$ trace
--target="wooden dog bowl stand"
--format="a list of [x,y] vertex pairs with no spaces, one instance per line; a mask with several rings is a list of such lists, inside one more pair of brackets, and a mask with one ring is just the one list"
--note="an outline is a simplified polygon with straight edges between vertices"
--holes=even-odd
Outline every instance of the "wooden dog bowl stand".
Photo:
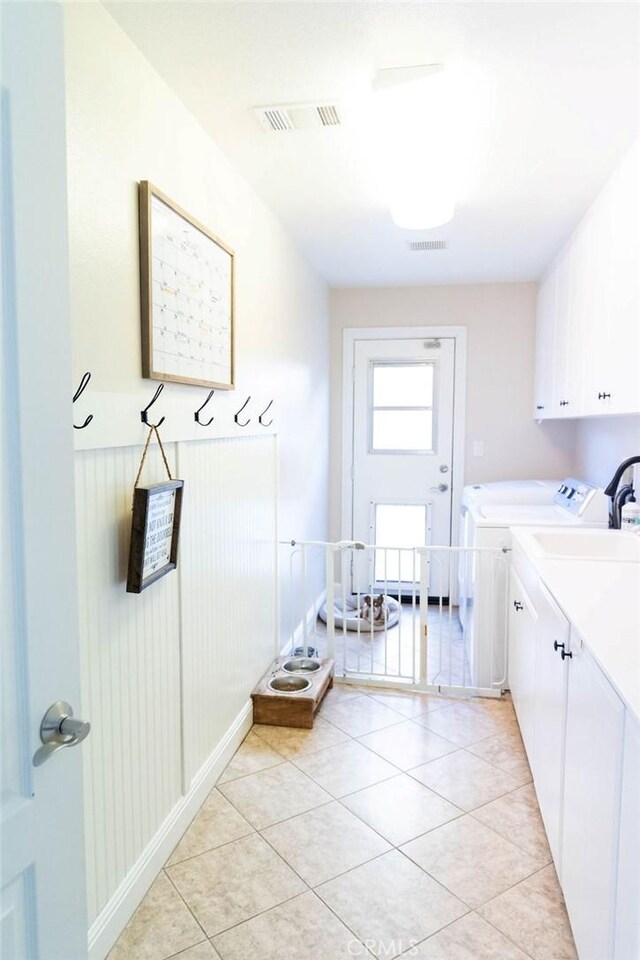
[[[252,692],[254,723],[261,724],[312,729],[316,712],[328,690],[333,686],[334,663],[332,659],[322,659],[320,668],[313,673],[301,672],[297,674],[291,674],[283,670],[283,664],[292,659],[290,655],[276,659]],[[281,676],[301,676],[311,681],[311,687],[296,693],[278,692],[271,689],[268,684],[273,678]]]

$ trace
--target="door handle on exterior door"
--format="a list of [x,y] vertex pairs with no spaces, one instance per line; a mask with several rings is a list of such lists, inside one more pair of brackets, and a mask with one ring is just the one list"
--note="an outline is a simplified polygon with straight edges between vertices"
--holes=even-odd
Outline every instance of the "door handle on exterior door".
[[448,484],[445,483],[441,483],[436,486],[429,488],[429,492],[438,492],[443,493],[449,490]]
[[66,701],[57,701],[48,709],[43,718],[40,729],[40,736],[43,745],[35,752],[33,759],[33,765],[38,766],[63,747],[74,746],[83,741],[88,735],[90,731],[90,723],[73,718],[73,708]]

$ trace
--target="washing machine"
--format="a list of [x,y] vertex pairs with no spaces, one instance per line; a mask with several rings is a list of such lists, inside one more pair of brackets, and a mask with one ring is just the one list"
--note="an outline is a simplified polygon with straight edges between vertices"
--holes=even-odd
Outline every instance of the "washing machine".
[[[528,501],[498,500],[498,490],[485,497],[478,491],[467,496],[462,546],[471,548],[459,565],[464,568],[460,582],[459,607],[466,654],[472,686],[483,689],[504,689],[507,685],[507,602],[511,528],[517,526],[573,526],[608,527],[608,499],[602,489],[575,478],[566,478],[551,489],[547,481],[540,487],[522,487],[529,497]],[[516,497],[516,490],[506,491],[511,497]]]
[[[496,505],[553,505],[555,494],[561,483],[557,480],[513,480],[491,482],[466,486],[463,490],[459,531],[459,546],[468,548],[473,546],[474,528],[474,519],[479,509]],[[472,566],[472,555],[463,552],[459,559],[457,567],[459,615],[461,625],[465,627],[467,609],[471,606],[473,593]]]

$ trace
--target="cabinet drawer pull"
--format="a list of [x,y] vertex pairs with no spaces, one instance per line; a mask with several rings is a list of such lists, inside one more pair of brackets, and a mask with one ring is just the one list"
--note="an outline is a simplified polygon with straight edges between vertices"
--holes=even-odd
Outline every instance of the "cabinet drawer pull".
[[560,654],[563,661],[567,658],[572,658],[572,653],[565,650],[565,642],[561,643],[557,641],[554,641],[554,652],[560,650]]
[[559,405],[562,407],[569,405],[569,401],[563,400],[561,401],[560,401]]
[[514,608],[516,611],[520,611],[523,609],[523,605],[520,601],[514,600],[513,603]]
[[598,395],[598,399],[609,399],[611,398],[611,394],[607,392],[599,392]]
[[544,405],[536,405],[536,410],[542,410],[544,409]]

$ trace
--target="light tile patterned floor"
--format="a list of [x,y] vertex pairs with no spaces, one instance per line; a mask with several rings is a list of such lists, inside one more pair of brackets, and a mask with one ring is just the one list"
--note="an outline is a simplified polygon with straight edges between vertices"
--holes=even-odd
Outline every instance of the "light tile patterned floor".
[[312,732],[256,725],[235,755],[110,954],[110,960],[340,960],[371,957],[428,960],[577,960],[511,701],[449,698],[335,685],[327,697]]

